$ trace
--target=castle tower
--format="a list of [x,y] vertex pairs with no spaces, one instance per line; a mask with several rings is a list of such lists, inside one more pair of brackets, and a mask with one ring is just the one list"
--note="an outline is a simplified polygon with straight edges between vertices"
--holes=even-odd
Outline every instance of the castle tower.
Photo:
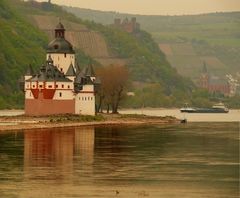
[[82,72],[79,73],[75,79],[74,84],[76,94],[75,105],[75,113],[78,114],[91,115],[95,115],[95,77],[92,65],[89,65],[83,69]]
[[72,64],[75,68],[75,52],[73,49],[73,47],[70,42],[68,42],[65,38],[65,29],[62,23],[60,21],[59,23],[55,29],[55,39],[51,42],[49,44],[47,48],[47,60],[50,55],[56,67],[57,66],[58,69],[65,74],[68,70],[70,65]]

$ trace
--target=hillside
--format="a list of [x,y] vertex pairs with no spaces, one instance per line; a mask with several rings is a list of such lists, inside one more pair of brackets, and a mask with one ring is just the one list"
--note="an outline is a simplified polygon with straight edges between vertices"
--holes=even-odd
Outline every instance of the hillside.
[[[133,85],[130,89],[139,93],[138,98],[142,96],[143,92],[139,92],[140,89],[145,89],[147,94],[151,89],[151,93],[144,96],[148,106],[173,106],[180,105],[182,101],[188,98],[193,87],[191,82],[181,77],[170,65],[163,54],[147,32],[142,31],[136,36],[127,33],[118,29],[88,21],[84,21],[67,12],[63,11],[61,7],[51,4],[50,6],[46,3],[28,2],[24,2],[17,0],[3,0],[0,5],[1,12],[0,19],[1,27],[0,32],[1,38],[0,87],[0,108],[18,108],[23,106],[23,95],[19,90],[17,83],[21,75],[24,74],[28,64],[32,64],[34,68],[39,67],[45,59],[45,48],[48,42],[53,36],[52,32],[60,17],[68,32],[67,39],[73,43],[77,53],[78,60],[81,67],[91,61],[96,65],[103,66],[113,63],[118,64],[126,64],[130,72]],[[143,101],[130,101],[129,105],[140,106]],[[153,105],[150,98],[158,98]]]
[[[27,65],[31,63],[34,68],[39,67],[45,59],[45,49],[48,42],[53,38],[53,29],[57,23],[60,17],[67,30],[67,39],[73,43],[76,51],[78,61],[82,67],[91,62],[98,66],[105,66],[111,64],[125,64],[128,68],[130,72],[130,86],[128,91],[135,91],[136,97],[127,97],[123,105],[126,107],[138,107],[142,106],[155,107],[165,107],[180,106],[185,102],[200,105],[210,105],[209,95],[203,91],[196,90],[191,81],[180,76],[175,69],[171,67],[165,56],[160,49],[157,43],[153,40],[151,35],[145,31],[140,31],[136,34],[130,34],[117,28],[96,23],[92,21],[85,21],[65,11],[60,7],[56,5],[46,3],[38,3],[33,1],[27,2],[23,2],[19,0],[5,0],[1,2],[1,27],[0,31],[1,37],[1,59],[0,67],[1,71],[0,82],[0,108],[16,108],[23,107],[23,94],[18,90],[17,81],[26,69]],[[214,98],[212,102],[216,102]]]
[[9,1],[5,0],[0,0],[0,44],[0,86],[0,108],[4,108],[21,107],[23,104],[23,95],[18,89],[18,80],[22,73],[24,73],[27,67],[30,63],[35,66],[40,64],[44,57],[44,48],[47,43],[47,37],[41,32],[36,28],[35,28],[22,18],[20,14],[13,8],[9,6]]
[[105,12],[86,9],[67,7],[63,7],[68,11],[84,19],[93,20],[100,23],[108,24],[112,24],[115,18],[122,18],[120,19],[135,17],[140,24],[142,29],[151,33],[154,39],[158,42],[160,47],[165,53],[169,62],[183,75],[191,78],[196,81],[202,68],[203,62],[206,62],[210,72],[214,75],[223,77],[227,74],[234,74],[239,71],[240,65],[240,12],[224,13],[217,13],[197,15],[171,16],[152,16],[134,15],[111,12]]

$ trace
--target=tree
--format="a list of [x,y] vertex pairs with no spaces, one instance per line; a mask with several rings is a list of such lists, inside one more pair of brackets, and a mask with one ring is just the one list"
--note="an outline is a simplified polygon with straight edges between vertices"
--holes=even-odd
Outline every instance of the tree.
[[100,111],[102,104],[102,102],[106,105],[107,109],[107,113],[109,113],[111,106],[112,112],[113,113],[118,113],[119,104],[122,99],[123,99],[124,93],[125,90],[128,84],[129,73],[126,67],[124,66],[114,65],[113,65],[99,69],[98,73],[97,74],[101,80],[101,87],[98,92],[99,101],[98,110],[99,111]]

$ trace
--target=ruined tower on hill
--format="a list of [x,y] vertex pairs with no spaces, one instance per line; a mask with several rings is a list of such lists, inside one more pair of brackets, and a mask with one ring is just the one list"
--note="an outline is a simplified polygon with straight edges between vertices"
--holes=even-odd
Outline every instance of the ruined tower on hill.
[[123,20],[119,19],[121,18],[116,18],[114,21],[114,26],[123,30],[129,33],[135,33],[139,32],[140,28],[140,24],[138,23],[137,22],[136,18],[134,17],[130,20],[127,18],[126,18]]

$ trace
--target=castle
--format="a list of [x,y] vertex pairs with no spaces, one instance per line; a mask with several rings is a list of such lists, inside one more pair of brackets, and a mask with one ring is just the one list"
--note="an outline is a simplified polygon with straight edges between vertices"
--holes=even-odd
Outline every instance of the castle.
[[138,23],[137,22],[135,17],[134,17],[130,20],[127,19],[129,18],[125,18],[125,19],[121,21],[121,19],[117,18],[114,20],[114,26],[123,30],[129,33],[135,33],[139,32],[140,28],[140,24]]
[[92,65],[88,65],[81,71],[75,60],[75,52],[71,43],[68,42],[65,38],[65,28],[60,21],[55,30],[55,39],[49,43],[47,48],[46,61],[40,68],[38,72],[34,73],[31,64],[29,67],[24,77],[24,81],[20,84],[25,94],[25,115],[37,115],[68,114],[95,115],[95,98],[96,88],[100,83],[96,79]]

